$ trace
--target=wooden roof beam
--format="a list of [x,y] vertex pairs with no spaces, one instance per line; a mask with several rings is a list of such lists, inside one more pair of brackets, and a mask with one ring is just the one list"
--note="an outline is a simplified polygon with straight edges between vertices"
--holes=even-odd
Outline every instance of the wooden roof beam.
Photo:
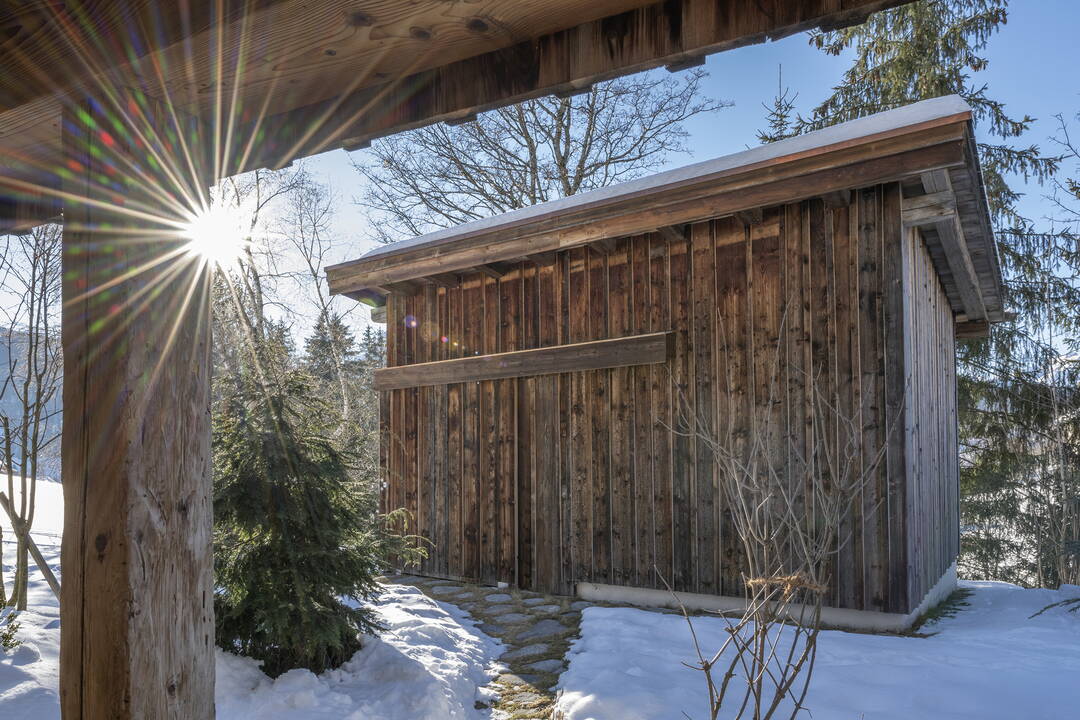
[[920,197],[925,198],[918,213],[934,218],[926,223],[935,229],[959,295],[964,312],[969,322],[980,322],[988,319],[988,314],[982,297],[981,286],[973,264],[956,208],[952,185],[947,170],[935,170],[922,173],[921,178],[926,194]]
[[506,273],[506,272],[491,264],[477,264],[477,265],[467,268],[467,271],[473,271],[478,272],[488,277],[498,280],[502,278]]
[[685,241],[687,237],[684,225],[678,226],[663,226],[657,229],[657,233],[668,243]]
[[850,189],[844,189],[823,194],[822,198],[827,209],[835,210],[849,207],[851,203],[851,198],[852,194]]
[[945,190],[902,199],[902,219],[905,226],[910,227],[933,225],[956,216],[957,211],[956,200],[951,190]]
[[764,217],[763,208],[759,207],[740,211],[733,214],[745,227],[762,223]]
[[[872,12],[903,4],[911,0],[847,0],[839,11],[835,0],[790,0],[765,7],[757,0],[730,0],[718,7],[716,0],[659,0],[614,14],[527,39],[477,55],[362,88],[337,97],[293,108],[266,118],[262,124],[273,128],[251,158],[230,162],[232,174],[342,147],[437,122],[456,119],[552,93],[570,92],[619,75],[664,66],[676,70],[702,63],[708,54],[809,30],[820,26],[843,27],[861,22]],[[247,137],[255,124],[238,129],[238,136]],[[484,82],[471,82],[469,78],[484,78]],[[312,126],[324,129],[312,135]]]

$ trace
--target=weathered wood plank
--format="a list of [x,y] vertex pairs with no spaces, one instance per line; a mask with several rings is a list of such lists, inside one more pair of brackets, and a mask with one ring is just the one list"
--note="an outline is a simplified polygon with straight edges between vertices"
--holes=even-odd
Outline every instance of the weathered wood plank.
[[[673,582],[674,532],[672,516],[672,437],[669,428],[674,427],[671,410],[672,376],[670,365],[648,367],[649,384],[652,412],[648,420],[653,450],[652,457],[653,494],[652,499],[654,557],[649,572],[648,586],[663,587],[663,582]],[[657,235],[650,235],[649,240],[649,331],[668,331],[672,328],[670,295],[668,242]]]
[[[610,372],[604,368],[586,373],[586,390],[592,440],[591,501],[592,518],[591,522],[592,540],[591,577],[597,582],[608,582],[612,575],[610,442],[609,425],[611,421]],[[588,253],[588,316],[589,336],[595,340],[609,337],[608,276],[607,256],[589,248]]]
[[886,465],[885,470],[888,529],[887,559],[888,567],[888,611],[904,612],[908,606],[907,587],[908,555],[905,535],[908,513],[906,498],[908,471],[906,452],[907,439],[905,431],[905,401],[908,373],[904,350],[907,336],[904,320],[904,226],[897,218],[902,215],[902,195],[900,184],[889,184],[882,188],[882,225],[883,267],[882,271],[883,293],[882,321],[884,352],[883,382],[884,408],[884,441],[886,448]]
[[[570,382],[569,404],[570,414],[570,443],[572,468],[571,583],[592,578],[592,453],[591,396],[587,389],[591,372],[575,372],[568,375]],[[581,342],[589,339],[588,317],[589,299],[588,249],[580,248],[569,253],[568,301],[569,313],[568,331],[570,342]]]
[[[455,577],[464,577],[464,512],[465,492],[463,478],[463,441],[462,432],[464,420],[463,401],[463,387],[459,384],[453,384],[437,390],[438,404],[436,411],[436,421],[443,429],[440,436],[438,451],[445,455],[439,468],[445,484],[447,531],[446,574]],[[440,312],[442,329],[440,359],[449,359],[459,353],[450,342],[460,337],[462,318],[462,289],[460,284],[440,292],[441,307]]]
[[670,337],[667,333],[651,333],[645,335],[606,339],[566,345],[490,354],[449,360],[379,369],[375,373],[375,387],[380,390],[535,376],[659,363],[665,362],[668,356]]
[[[752,409],[748,400],[748,358],[750,349],[747,342],[749,323],[748,276],[748,229],[741,222],[717,221],[716,235],[717,333],[717,437],[730,440],[733,452],[743,458],[746,450]],[[731,512],[721,497],[719,523],[720,593],[738,598],[744,591],[742,580],[743,553],[740,537],[732,525]]]
[[[461,453],[462,513],[462,573],[465,578],[476,580],[481,579],[481,525],[484,520],[482,506],[485,486],[482,469],[480,394],[480,384],[476,382],[459,383],[462,407]],[[481,346],[480,335],[484,321],[482,279],[475,274],[463,280],[461,299],[461,321],[452,320],[450,343],[456,357],[463,356]]]
[[[610,369],[610,420],[608,428],[610,455],[610,495],[611,582],[623,585],[631,583],[634,575],[634,548],[635,532],[633,499],[633,441],[634,437],[631,368],[624,366]],[[630,254],[632,239],[620,239],[608,259],[608,283],[607,298],[609,318],[609,331],[612,337],[625,337],[631,332],[632,314],[631,259]]]
[[[480,577],[484,582],[493,583],[498,582],[499,555],[498,436],[499,432],[498,399],[495,380],[482,380],[480,384],[480,448],[481,512],[480,533],[481,559]],[[499,288],[497,279],[485,276],[483,282],[483,305],[484,311],[480,349],[489,355],[498,352],[500,325]]]
[[[712,223],[697,223],[690,227],[692,262],[692,344],[694,373],[692,390],[698,426],[696,431],[716,438],[717,426],[715,395],[717,346],[715,326],[717,321],[715,246]],[[714,459],[707,443],[695,437],[692,443],[695,482],[691,494],[691,532],[694,544],[695,592],[710,593],[719,592],[718,565],[718,512],[717,508],[718,480]]]
[[671,519],[673,538],[673,573],[667,580],[676,591],[692,591],[694,587],[693,549],[691,492],[695,481],[694,468],[694,444],[687,434],[686,419],[695,417],[696,409],[693,404],[696,395],[692,392],[693,365],[690,332],[692,312],[691,281],[692,271],[690,242],[685,240],[669,242],[669,260],[667,281],[670,289],[670,303],[671,325],[675,334],[674,351],[670,364],[671,376],[667,381],[672,387],[671,411],[674,424],[670,426],[681,430],[671,438],[672,450],[672,506]]
[[[630,422],[633,439],[632,495],[633,503],[633,517],[631,526],[634,539],[634,550],[632,583],[638,586],[653,587],[653,569],[655,552],[654,537],[655,510],[653,506],[654,485],[652,432],[653,412],[650,390],[650,374],[652,367],[639,365],[630,371],[632,387],[631,414]],[[630,254],[631,276],[631,333],[636,335],[650,332],[649,247],[649,236],[635,236],[632,241]]]
[[68,157],[83,159],[78,169],[65,175],[64,190],[82,201],[66,207],[63,240],[62,319],[64,424],[62,434],[64,515],[62,550],[60,700],[63,716],[70,719],[213,718],[214,708],[214,647],[210,441],[210,272],[200,261],[182,259],[182,238],[167,239],[167,228],[145,220],[136,222],[116,210],[129,203],[156,208],[161,204],[141,188],[180,193],[163,177],[130,187],[118,201],[107,173],[128,165],[137,149],[123,142],[106,143],[94,129],[109,121],[94,98],[72,99],[63,121],[63,145]]

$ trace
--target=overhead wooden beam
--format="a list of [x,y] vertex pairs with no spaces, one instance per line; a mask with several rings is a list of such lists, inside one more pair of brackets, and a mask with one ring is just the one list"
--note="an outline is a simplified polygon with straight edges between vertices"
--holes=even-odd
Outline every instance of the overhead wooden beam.
[[565,88],[556,89],[552,94],[559,99],[568,99],[589,94],[592,89],[592,85],[588,84],[580,87],[572,86]]
[[[169,234],[170,222],[182,219],[181,209],[160,201],[164,196],[204,195],[205,189],[179,186],[163,174],[152,178],[133,139],[124,132],[102,138],[101,127],[113,127],[98,98],[73,99],[63,124],[66,155],[81,160],[79,170],[65,175],[64,190],[79,200],[64,209],[62,339],[64,364],[63,383],[62,477],[64,494],[59,691],[63,718],[80,720],[171,718],[211,720],[214,714],[214,624],[213,613],[210,424],[210,274],[205,264],[183,252],[184,238]],[[117,167],[142,166],[145,174],[118,196],[109,173]],[[170,116],[158,107],[151,120],[162,130],[170,126]],[[139,211],[133,216],[124,213],[128,204]]]
[[734,213],[735,217],[745,226],[760,224],[764,219],[763,208],[756,207],[745,210],[741,210]]
[[576,372],[606,368],[664,363],[671,354],[674,334],[669,331],[648,334],[520,351],[462,358],[379,369],[374,372],[374,388],[379,391],[411,387],[431,386],[476,381]]
[[502,278],[506,273],[491,265],[487,264],[479,264],[466,268],[469,270],[475,271],[497,280]]
[[[929,226],[935,229],[959,295],[964,312],[969,322],[981,322],[988,319],[979,279],[972,260],[958,215],[954,212],[946,214]],[[948,174],[943,168],[922,173],[921,178],[925,192],[924,196],[936,200],[938,205],[949,202],[949,198],[954,198],[953,188]],[[936,203],[928,201],[930,207]]]
[[684,226],[663,226],[657,229],[657,231],[666,242],[679,242],[686,239],[686,235]]
[[617,248],[616,238],[612,237],[602,237],[592,242],[591,246],[595,249],[605,254],[612,254]]
[[927,193],[913,197],[902,199],[902,219],[904,226],[913,227],[936,224],[955,216],[957,212],[956,201],[951,190]]
[[848,189],[844,189],[823,194],[822,198],[827,209],[835,210],[850,207],[852,192]]
[[[734,0],[721,4],[714,0],[662,0],[502,47],[471,57],[362,88],[347,94],[270,116],[261,122],[276,131],[266,136],[248,162],[235,162],[234,172],[272,165],[283,157],[301,157],[340,147],[346,139],[350,144],[574,88],[580,88],[630,72],[671,65],[674,70],[703,61],[708,54],[806,31],[824,25],[833,29],[861,22],[872,12],[902,4],[911,0],[846,0],[840,10],[835,0],[789,0],[764,4],[757,0]],[[241,127],[239,136],[246,136],[257,127],[253,122],[250,129]]]
[[964,312],[970,321],[983,321],[987,319],[987,314],[982,297],[978,278],[965,242],[962,229],[957,217],[953,215],[932,225],[935,230],[960,297]]
[[989,337],[991,330],[990,322],[986,320],[974,321],[958,322],[955,326],[955,337],[958,339],[972,339]]
[[696,67],[700,67],[706,64],[706,55],[700,55],[698,56],[691,56],[674,61],[665,65],[665,68],[668,72],[675,73]]

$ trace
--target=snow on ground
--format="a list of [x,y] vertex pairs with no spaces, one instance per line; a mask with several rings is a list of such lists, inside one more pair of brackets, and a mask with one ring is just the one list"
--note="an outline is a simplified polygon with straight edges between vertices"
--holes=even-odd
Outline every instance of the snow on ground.
[[[1080,616],[1056,609],[1029,620],[1033,613],[1058,600],[1080,596],[1080,587],[1066,587],[1058,591],[1024,589],[1004,583],[967,581],[961,585],[973,591],[967,608],[922,630],[937,633],[928,638],[875,635],[827,631],[820,635],[817,663],[806,704],[814,720],[1059,720],[1078,717],[1080,698]],[[697,660],[684,618],[634,609],[592,607],[583,611],[582,636],[571,647],[569,668],[560,680],[559,708],[569,720],[703,720],[709,717],[703,674],[680,664]],[[719,647],[725,632],[724,620],[714,617],[694,618],[694,626],[705,652]]]
[[499,654],[499,643],[476,630],[456,608],[431,600],[416,588],[391,584],[378,603],[379,613],[387,630],[379,639],[372,639],[346,665],[317,677],[307,670],[293,670],[272,681],[264,675],[253,660],[217,652],[217,717],[222,720],[245,720],[254,716],[284,720],[451,720],[469,720],[488,716],[475,709],[476,700],[492,701],[480,688],[494,677],[494,660]]
[[[923,630],[937,633],[928,639],[824,631],[807,706],[815,720],[1054,720],[1076,717],[1080,698],[1080,616],[1056,609],[1030,620],[1028,616],[1055,601],[1080,595],[1080,587],[1030,591],[1002,583],[969,582],[969,606]],[[494,675],[501,647],[454,606],[433,601],[411,586],[390,586],[377,606],[388,631],[370,642],[345,666],[317,677],[308,671],[294,671],[271,681],[252,660],[218,652],[216,705],[220,720],[480,720],[488,715],[473,704],[491,699],[483,687]],[[560,681],[559,708],[568,720],[702,720],[708,717],[701,674],[680,664],[694,660],[688,629],[682,617],[635,609],[590,607],[583,612],[582,637],[572,645],[569,668]],[[7,720],[53,720],[59,718],[57,687],[59,623],[58,606],[37,569],[31,566],[31,611],[20,615],[22,646],[10,653],[0,652],[0,718]],[[54,569],[58,569],[63,494],[59,483],[40,482],[35,537]],[[705,649],[717,647],[725,630],[723,620],[704,616],[693,621]],[[15,543],[5,520],[3,549],[4,577],[9,579]]]
[[[454,606],[433,601],[415,588],[390,584],[376,606],[386,630],[379,638],[368,639],[363,649],[342,667],[319,676],[297,669],[272,680],[262,673],[254,660],[217,651],[216,698],[218,720],[430,720],[482,720],[490,713],[474,708],[478,699],[490,705],[490,691],[483,688],[497,673],[501,643],[476,629],[468,616]],[[31,611],[19,615],[21,646],[12,652],[0,652],[0,718],[7,720],[58,720],[59,608],[37,567],[31,563]],[[42,481],[38,486],[38,512],[33,535],[53,569],[59,571],[59,541],[62,528],[63,503],[60,483]],[[2,510],[4,578],[10,583],[15,544]]]

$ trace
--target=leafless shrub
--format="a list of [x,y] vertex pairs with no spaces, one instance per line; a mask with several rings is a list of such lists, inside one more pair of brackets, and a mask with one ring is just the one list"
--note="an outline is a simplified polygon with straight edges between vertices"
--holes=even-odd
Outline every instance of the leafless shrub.
[[[844,411],[824,386],[818,373],[798,366],[789,356],[784,368],[786,334],[784,320],[771,358],[770,387],[767,398],[759,398],[741,423],[735,397],[735,377],[726,376],[717,421],[693,413],[685,397],[681,399],[678,432],[692,436],[712,453],[716,466],[718,489],[731,526],[741,542],[745,608],[737,615],[725,615],[727,635],[720,648],[709,654],[702,648],[686,608],[679,602],[691,631],[698,660],[692,667],[703,672],[708,691],[711,719],[718,718],[722,708],[734,717],[758,720],[796,716],[807,708],[804,704],[813,674],[823,604],[830,590],[835,556],[850,539],[845,520],[854,505],[863,501],[863,489],[877,477],[887,443],[875,450],[864,447],[858,418]],[[781,384],[797,381],[806,411],[805,431],[788,432],[773,409],[781,402]]]

